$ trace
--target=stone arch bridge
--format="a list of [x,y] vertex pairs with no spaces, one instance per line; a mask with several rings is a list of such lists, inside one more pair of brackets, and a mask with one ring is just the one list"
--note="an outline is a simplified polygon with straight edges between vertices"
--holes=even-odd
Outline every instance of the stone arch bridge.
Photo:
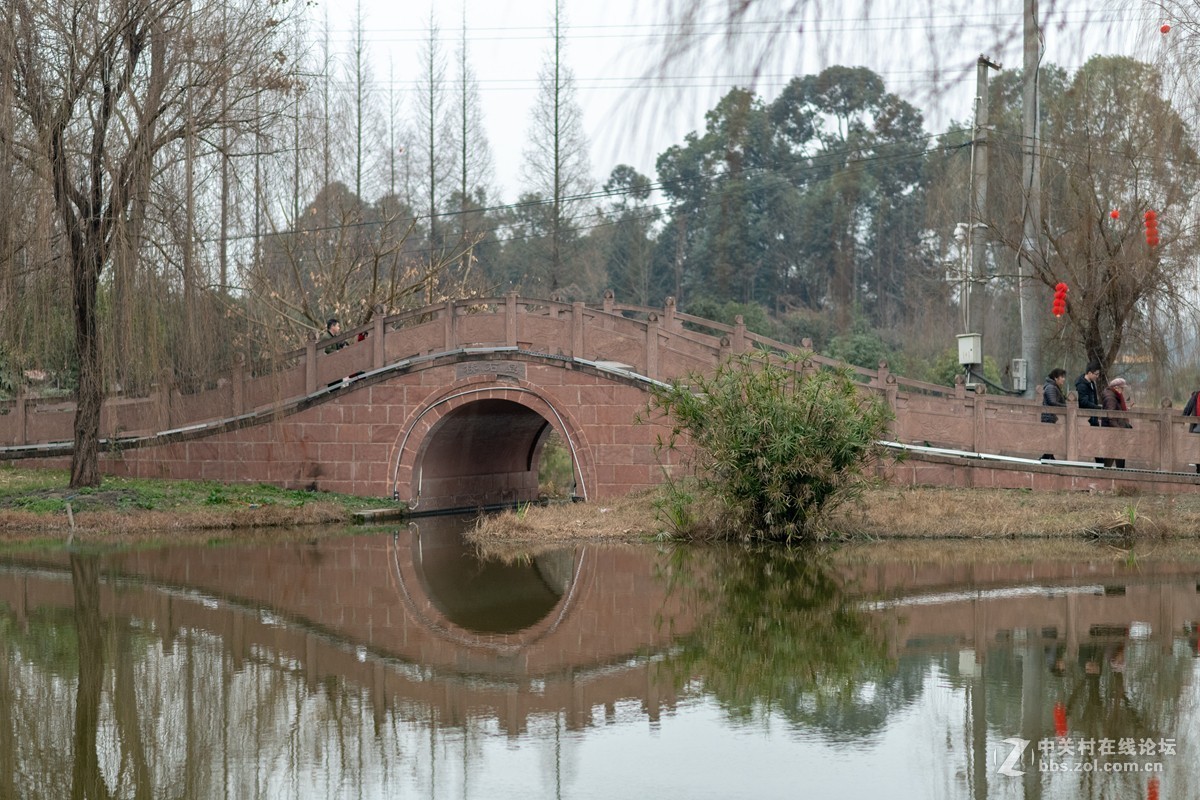
[[[678,312],[670,298],[662,309],[617,304],[610,291],[599,306],[517,296],[458,300],[384,317],[338,337],[350,346],[325,352],[329,341],[314,341],[260,368],[240,365],[205,392],[107,398],[101,415],[102,471],[119,475],[263,482],[290,487],[399,498],[422,512],[536,499],[540,453],[551,433],[556,431],[572,456],[576,497],[587,500],[611,497],[660,482],[664,467],[654,447],[662,426],[634,423],[654,383],[713,369],[720,359],[754,348],[800,353],[795,347],[748,332],[739,318],[732,327]],[[896,414],[890,440],[911,457],[886,469],[892,481],[935,485],[1113,489],[1128,485],[1156,491],[1190,490],[1197,485],[1200,437],[1187,434],[1187,420],[1168,407],[1110,413],[1133,420],[1132,429],[1091,427],[1071,404],[1054,427],[1040,422],[1040,399],[1010,398],[908,380],[881,366],[875,371],[850,366],[865,391],[881,394]],[[68,402],[20,396],[0,406],[0,459],[39,465],[62,465],[70,455],[74,406]],[[1129,470],[1100,470],[1093,462],[1099,456],[1125,457]],[[809,353],[802,369],[846,366]]]

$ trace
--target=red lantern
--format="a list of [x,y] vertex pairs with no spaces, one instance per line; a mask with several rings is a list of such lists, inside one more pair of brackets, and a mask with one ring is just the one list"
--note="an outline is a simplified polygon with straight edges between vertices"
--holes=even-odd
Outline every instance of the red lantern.
[[1056,736],[1060,738],[1066,737],[1068,731],[1067,714],[1065,706],[1061,701],[1055,703],[1054,710],[1054,720]]
[[1168,24],[1163,24],[1160,29],[1162,34],[1168,34],[1172,27]]
[[1110,212],[1110,216],[1113,220],[1117,220],[1119,217],[1119,209],[1114,209]]
[[1157,215],[1155,211],[1151,209],[1146,211],[1144,215],[1145,234],[1147,245],[1152,248],[1159,244],[1159,236],[1157,222]]
[[1151,777],[1148,783],[1147,792],[1147,800],[1159,800],[1159,780],[1155,777]]
[[1057,317],[1062,316],[1066,310],[1066,295],[1068,288],[1065,283],[1061,282],[1056,285],[1052,308],[1052,313]]

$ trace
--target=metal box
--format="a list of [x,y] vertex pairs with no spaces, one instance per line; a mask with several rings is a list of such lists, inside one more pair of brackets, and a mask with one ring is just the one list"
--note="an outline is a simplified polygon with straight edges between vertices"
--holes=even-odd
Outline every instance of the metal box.
[[977,333],[962,334],[957,336],[959,356],[959,363],[962,365],[975,365],[983,363],[982,350],[982,335]]
[[1022,392],[1027,390],[1028,386],[1027,365],[1028,363],[1026,359],[1017,358],[1011,360],[1011,374],[1012,390]]

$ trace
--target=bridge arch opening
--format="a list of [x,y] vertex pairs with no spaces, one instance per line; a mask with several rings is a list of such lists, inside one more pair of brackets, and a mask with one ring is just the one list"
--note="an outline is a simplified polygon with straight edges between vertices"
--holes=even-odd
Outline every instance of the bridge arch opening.
[[[575,440],[555,410],[531,392],[511,391],[453,395],[427,408],[422,414],[434,417],[416,448],[412,463],[410,504],[415,512],[441,511],[489,507],[537,500],[542,489],[538,474],[549,444],[561,441],[569,459],[569,494],[586,498]],[[415,423],[410,433],[418,432],[422,426]]]

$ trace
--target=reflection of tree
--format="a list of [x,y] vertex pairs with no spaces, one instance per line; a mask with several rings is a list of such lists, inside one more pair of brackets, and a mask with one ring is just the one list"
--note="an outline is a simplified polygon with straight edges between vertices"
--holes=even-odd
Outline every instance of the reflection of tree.
[[[8,642],[10,638],[11,628],[7,617],[0,613],[0,796],[0,800],[15,800],[18,796],[16,790],[15,773],[17,762],[16,750],[15,709],[14,695],[10,672],[10,648]],[[6,611],[2,606],[0,612]]]
[[[920,690],[919,670],[897,674],[889,667],[885,644],[819,557],[777,549],[732,549],[699,551],[691,549],[677,554],[673,578],[675,589],[696,592],[687,602],[709,611],[669,663],[681,682],[701,675],[704,687],[736,718],[764,711],[775,712],[806,726],[818,724],[838,736],[878,729],[892,702],[903,704]],[[874,692],[860,691],[869,685]]]
[[1090,642],[1080,646],[1077,659],[1064,659],[1057,683],[1051,682],[1052,690],[1065,707],[1071,734],[1094,738],[1149,738],[1170,737],[1180,724],[1181,699],[1185,693],[1193,667],[1191,656],[1177,656],[1161,653],[1158,644],[1150,641],[1125,641],[1102,643]]
[[115,633],[116,645],[114,656],[113,707],[116,718],[118,736],[122,750],[122,760],[129,764],[135,788],[135,798],[139,799],[152,796],[152,783],[140,726],[133,663],[132,631],[128,625],[119,625]]
[[104,673],[104,654],[102,625],[99,610],[99,571],[97,558],[71,554],[71,564],[76,628],[79,645],[79,664],[75,716],[72,800],[87,798],[109,798],[110,794],[100,770],[97,748],[101,695]]

